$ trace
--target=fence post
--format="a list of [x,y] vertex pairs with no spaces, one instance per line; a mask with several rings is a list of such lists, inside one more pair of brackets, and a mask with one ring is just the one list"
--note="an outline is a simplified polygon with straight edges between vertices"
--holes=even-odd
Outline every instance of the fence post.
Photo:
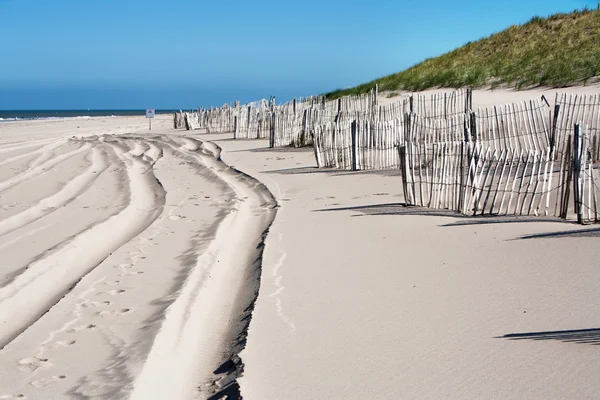
[[407,183],[408,176],[406,158],[406,145],[401,145],[403,146],[399,146],[399,151],[401,171],[403,182],[403,188],[405,203],[407,205],[411,205],[410,196],[408,190],[408,181]]
[[556,146],[556,140],[557,126],[559,113],[560,109],[560,105],[556,104],[554,108],[554,113],[552,121],[552,127],[550,143],[550,154],[554,155],[554,150]]
[[582,182],[581,169],[583,150],[581,128],[579,124],[576,124],[574,129],[573,148],[573,160],[572,164],[573,174],[573,181],[574,203],[575,211],[577,215],[577,221],[579,224],[583,224],[582,196],[584,195],[582,192]]
[[474,143],[475,141],[475,144],[478,140],[477,124],[476,115],[474,112],[471,112],[471,118],[470,122],[471,130],[471,135]]
[[465,103],[466,108],[465,112],[470,112],[472,109],[472,88],[467,88],[467,92],[466,105]]
[[448,118],[447,113],[447,94],[448,93],[444,92],[444,118],[446,119]]
[[238,117],[236,116],[234,116],[234,136],[233,134],[234,139],[237,139],[238,137]]
[[271,116],[271,125],[270,130],[269,145],[270,149],[275,147],[275,141],[276,121],[276,115],[275,111],[272,111]]
[[414,97],[412,94],[409,98],[409,105],[410,113],[412,114],[414,111]]
[[351,127],[351,132],[352,154],[352,170],[357,172],[358,168],[358,125],[357,120],[353,120]]
[[[467,139],[465,141],[461,142],[460,151],[459,172],[460,176],[459,183],[459,189],[457,206],[455,211],[462,213],[464,207],[465,195],[464,191],[465,186],[464,173],[465,146],[467,145],[468,141]],[[465,122],[465,131],[467,131],[466,126]],[[465,136],[467,138],[469,137],[466,134]]]

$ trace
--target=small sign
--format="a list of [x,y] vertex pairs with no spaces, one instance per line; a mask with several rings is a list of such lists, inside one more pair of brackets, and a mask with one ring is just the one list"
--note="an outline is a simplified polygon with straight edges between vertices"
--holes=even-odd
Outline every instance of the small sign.
[[154,118],[155,116],[155,109],[146,109],[146,118]]

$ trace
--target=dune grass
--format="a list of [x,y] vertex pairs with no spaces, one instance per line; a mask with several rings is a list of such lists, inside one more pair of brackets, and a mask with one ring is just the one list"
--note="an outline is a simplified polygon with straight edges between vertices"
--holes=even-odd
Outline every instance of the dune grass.
[[333,99],[345,95],[366,93],[377,83],[380,91],[408,90],[417,91],[438,87],[490,87],[507,86],[521,89],[538,86],[562,87],[575,84],[586,83],[590,79],[600,75],[600,11],[596,10],[582,9],[571,13],[557,14],[544,18],[536,16],[523,25],[514,25],[503,31],[463,46],[441,56],[428,59],[404,71],[377,79],[350,89],[338,90],[326,94],[327,98]]

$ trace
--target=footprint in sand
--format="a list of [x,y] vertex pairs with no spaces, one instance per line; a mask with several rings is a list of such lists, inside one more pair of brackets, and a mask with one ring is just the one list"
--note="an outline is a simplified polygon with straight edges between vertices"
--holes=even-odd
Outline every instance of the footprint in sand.
[[99,312],[96,314],[100,317],[104,317],[119,316],[127,313],[131,310],[126,308],[127,309],[115,310],[107,310]]
[[96,328],[96,325],[92,324],[86,324],[88,325],[83,325],[76,327],[73,328],[68,331],[70,333],[75,333],[88,330],[92,330]]
[[48,358],[28,357],[22,359],[18,361],[18,369],[23,372],[32,372],[36,370],[48,362]]
[[144,272],[142,271],[138,271],[136,272],[126,272],[122,274],[118,275],[121,276],[132,276],[144,274]]
[[117,266],[115,266],[115,268],[122,269],[129,269],[134,268],[134,265],[130,264],[128,264],[124,263],[126,264],[121,264]]
[[102,283],[105,285],[112,286],[116,286],[120,285],[121,282],[117,280],[115,281],[111,281]]
[[169,216],[169,220],[174,221],[176,221],[180,220],[185,219],[185,217],[180,215],[171,215],[173,216]]
[[30,382],[31,385],[37,388],[42,388],[53,384],[61,380],[68,378],[64,375],[60,375],[58,376],[54,376]]
[[52,350],[63,348],[70,346],[76,343],[76,340],[66,340],[62,341],[59,341],[49,344],[45,346],[47,349]]
[[7,400],[20,399],[24,399],[26,398],[25,395],[21,394],[9,395],[11,394],[6,394],[4,395],[0,395],[0,400]]
[[117,289],[113,290],[106,292],[106,294],[113,296],[124,293],[126,291],[123,289]]
[[[82,304],[82,307],[103,307],[110,306],[111,302],[109,301],[96,301],[92,302],[87,302]],[[100,295],[104,294],[105,293],[101,292],[97,294]]]

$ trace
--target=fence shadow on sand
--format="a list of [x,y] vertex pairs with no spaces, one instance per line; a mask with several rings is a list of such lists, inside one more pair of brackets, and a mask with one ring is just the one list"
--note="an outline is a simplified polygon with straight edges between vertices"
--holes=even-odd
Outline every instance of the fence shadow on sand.
[[[545,222],[559,222],[564,224],[564,220],[552,217],[514,216],[502,216],[488,215],[470,216],[458,213],[452,210],[427,208],[418,206],[407,205],[406,203],[385,203],[360,206],[329,208],[313,210],[317,212],[344,211],[354,211],[363,214],[354,216],[379,215],[414,215],[423,216],[450,217],[455,219],[456,221],[440,225],[440,227],[450,227],[476,225],[516,223]],[[600,228],[588,231],[597,231],[598,236],[600,236]],[[576,232],[584,232],[588,230],[581,230]],[[565,232],[557,232],[560,234]],[[529,237],[521,237],[524,239]]]
[[419,207],[407,205],[404,203],[386,203],[382,204],[378,204],[359,206],[322,209],[313,210],[316,212],[347,211],[354,211],[362,214],[363,215],[411,215],[430,216],[462,218],[471,218],[457,213],[451,210],[435,209]]
[[552,340],[582,344],[600,345],[600,328],[594,328],[592,329],[569,330],[561,331],[533,332],[527,333],[515,333],[503,335],[495,338],[511,340]]
[[287,175],[309,174],[316,173],[324,173],[333,176],[365,175],[376,175],[390,177],[397,177],[401,176],[401,170],[366,170],[354,171],[338,169],[329,168],[307,167],[297,167],[293,168],[265,171],[265,173]]
[[535,239],[556,238],[560,238],[573,237],[571,238],[580,237],[600,237],[600,228],[590,228],[586,229],[579,229],[564,231],[526,235],[519,238],[522,239]]

